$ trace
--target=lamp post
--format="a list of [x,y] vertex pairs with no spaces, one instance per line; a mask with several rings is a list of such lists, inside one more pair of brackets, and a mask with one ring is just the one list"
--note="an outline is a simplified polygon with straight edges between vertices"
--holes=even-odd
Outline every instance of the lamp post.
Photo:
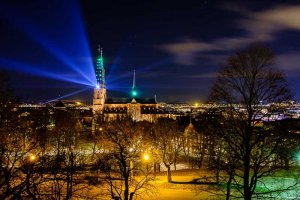
[[[130,177],[133,179],[133,174],[134,176],[133,172],[134,164],[132,156],[129,162]],[[129,148],[129,153],[131,154],[133,152],[133,148]]]

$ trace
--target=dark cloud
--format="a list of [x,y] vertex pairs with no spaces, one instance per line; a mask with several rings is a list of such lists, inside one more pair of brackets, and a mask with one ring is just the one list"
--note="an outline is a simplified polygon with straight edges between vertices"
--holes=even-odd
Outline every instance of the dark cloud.
[[244,31],[244,36],[228,37],[221,37],[209,42],[199,41],[192,39],[189,41],[169,43],[160,46],[162,50],[172,54],[175,58],[176,63],[186,65],[194,65],[198,63],[197,56],[201,55],[204,52],[236,50],[254,42],[268,42],[276,39],[278,32],[290,29],[300,31],[300,6],[278,6],[262,11],[253,12],[236,6],[226,6],[225,8],[233,12],[238,12],[243,15],[243,19],[237,20],[236,23],[238,28]]

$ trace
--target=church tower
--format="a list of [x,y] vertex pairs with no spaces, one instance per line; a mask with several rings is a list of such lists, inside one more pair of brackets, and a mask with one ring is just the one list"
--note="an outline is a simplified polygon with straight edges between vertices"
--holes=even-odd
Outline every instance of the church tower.
[[95,69],[97,84],[95,89],[94,87],[93,104],[93,112],[96,113],[102,113],[103,111],[105,101],[106,97],[106,92],[105,75],[105,71],[103,63],[102,47],[101,49],[99,45],[98,51],[98,55],[96,61],[96,71]]

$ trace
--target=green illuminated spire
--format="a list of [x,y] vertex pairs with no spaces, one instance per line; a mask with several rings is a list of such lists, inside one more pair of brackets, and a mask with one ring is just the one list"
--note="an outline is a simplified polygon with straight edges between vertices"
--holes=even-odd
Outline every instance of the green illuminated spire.
[[132,87],[131,94],[133,98],[137,96],[138,94],[136,87],[135,76],[135,71],[134,69],[133,79],[133,83]]
[[99,44],[98,49],[98,55],[96,61],[96,75],[97,85],[97,89],[98,87],[101,88],[105,88],[105,71],[103,63],[104,59],[103,58],[102,47],[101,49]]

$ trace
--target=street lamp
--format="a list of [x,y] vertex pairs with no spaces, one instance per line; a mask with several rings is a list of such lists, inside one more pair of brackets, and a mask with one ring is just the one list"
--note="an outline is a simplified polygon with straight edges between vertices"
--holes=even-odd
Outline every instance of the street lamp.
[[146,163],[146,168],[148,174],[148,162],[150,158],[150,157],[148,153],[144,153],[143,158]]
[[31,155],[29,158],[30,162],[35,162],[37,158],[36,157],[35,155]]
[[[129,162],[130,175],[133,180],[133,172],[134,164],[132,155],[130,156],[131,158]],[[134,149],[131,147],[130,147],[128,151],[129,151],[129,154],[133,154],[132,153]]]
[[37,160],[37,156],[33,154],[29,156],[26,161],[25,165],[28,170],[33,170],[34,165],[35,165]]
[[150,158],[148,154],[146,152],[143,157],[143,159],[147,162],[149,159]]

